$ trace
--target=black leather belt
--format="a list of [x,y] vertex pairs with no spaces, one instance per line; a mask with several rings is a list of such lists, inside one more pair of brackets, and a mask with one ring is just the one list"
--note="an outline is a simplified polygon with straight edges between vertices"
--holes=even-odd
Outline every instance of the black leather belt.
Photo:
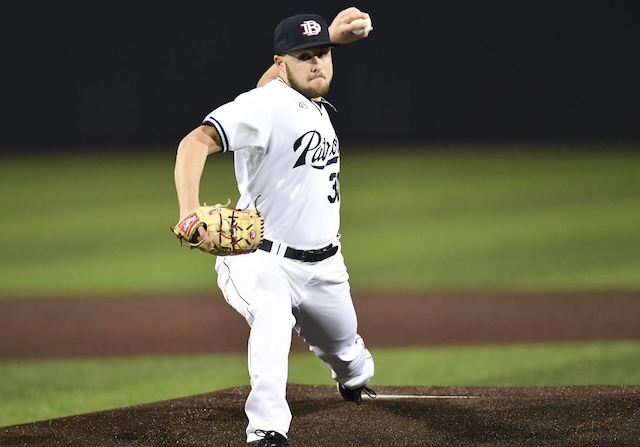
[[[310,250],[300,250],[289,247],[287,247],[283,257],[304,262],[318,262],[328,258],[336,254],[339,246],[330,244],[320,249]],[[265,239],[259,247],[262,251],[270,252],[273,246],[273,242],[269,240]]]

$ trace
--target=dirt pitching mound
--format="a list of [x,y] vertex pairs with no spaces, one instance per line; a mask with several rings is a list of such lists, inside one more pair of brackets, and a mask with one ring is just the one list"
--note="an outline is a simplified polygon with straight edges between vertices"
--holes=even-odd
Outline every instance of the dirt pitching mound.
[[[291,385],[287,393],[294,417],[289,436],[292,447],[437,446],[637,446],[640,438],[640,386],[588,386],[521,388],[378,387],[378,398],[364,401],[360,406],[340,400],[334,387]],[[150,404],[4,428],[0,430],[0,446],[36,446],[150,447],[175,446],[244,446],[244,431],[246,420],[242,409],[249,388],[244,387]]]

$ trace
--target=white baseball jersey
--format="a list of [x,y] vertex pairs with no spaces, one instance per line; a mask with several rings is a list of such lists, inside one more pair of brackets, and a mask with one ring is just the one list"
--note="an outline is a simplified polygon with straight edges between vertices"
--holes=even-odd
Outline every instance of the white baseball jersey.
[[[272,248],[241,255],[217,258],[218,284],[226,300],[251,326],[248,348],[251,389],[245,407],[248,419],[247,442],[257,441],[261,430],[273,430],[285,436],[290,426],[291,412],[286,400],[287,362],[294,326],[316,355],[331,367],[332,377],[345,387],[357,388],[367,383],[374,374],[374,362],[357,331],[357,319],[351,298],[347,272],[338,241],[340,195],[338,178],[340,163],[339,143],[323,101],[311,101],[279,78],[264,86],[238,96],[235,100],[216,109],[205,118],[204,123],[215,127],[220,136],[223,151],[233,151],[237,183],[241,195],[237,208],[253,207],[255,202],[265,218],[265,238],[272,241]],[[280,250],[283,244],[305,250],[322,248],[333,242],[336,249],[321,262],[287,258],[287,250]]]
[[219,107],[205,117],[204,124],[215,127],[220,136],[223,152],[233,151],[236,177],[241,196],[237,208],[252,207],[256,205],[265,218],[265,238],[282,242],[301,249],[311,249],[323,247],[336,240],[339,229],[339,210],[340,202],[339,179],[340,157],[338,139],[325,107],[326,100],[312,101],[278,78],[263,86],[239,95],[235,100]]

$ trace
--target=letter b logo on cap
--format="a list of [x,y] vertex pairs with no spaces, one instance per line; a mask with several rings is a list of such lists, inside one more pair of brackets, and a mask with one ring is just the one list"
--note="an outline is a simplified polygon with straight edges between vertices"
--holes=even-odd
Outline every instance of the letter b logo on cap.
[[314,20],[307,20],[300,24],[300,25],[303,29],[303,35],[308,36],[312,36],[317,35],[321,32],[321,27],[319,23]]

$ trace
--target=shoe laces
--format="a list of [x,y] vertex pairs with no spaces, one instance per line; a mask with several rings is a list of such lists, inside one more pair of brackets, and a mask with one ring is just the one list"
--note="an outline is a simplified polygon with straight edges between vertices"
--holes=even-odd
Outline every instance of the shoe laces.
[[377,397],[377,393],[372,389],[366,386],[364,386],[359,389],[359,392],[356,401],[357,404],[360,405],[362,400],[362,392],[370,398],[375,398]]

